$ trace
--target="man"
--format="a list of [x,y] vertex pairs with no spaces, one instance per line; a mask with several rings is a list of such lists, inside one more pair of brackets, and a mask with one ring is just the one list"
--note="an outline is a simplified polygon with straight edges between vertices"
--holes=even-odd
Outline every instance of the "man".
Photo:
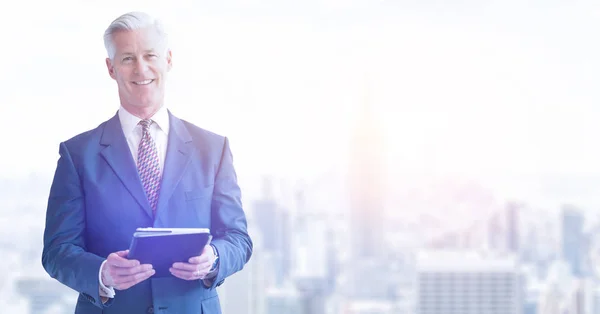
[[[165,108],[164,95],[167,74],[173,65],[165,34],[159,22],[145,13],[133,12],[121,16],[109,25],[104,38],[108,56],[106,63],[109,74],[117,83],[121,106],[115,116],[94,129],[76,136],[60,144],[58,162],[48,201],[42,264],[51,277],[79,292],[75,313],[210,313],[221,313],[219,298],[215,289],[227,277],[243,268],[252,254],[252,242],[247,232],[246,218],[242,208],[240,191],[227,138],[214,134],[175,117]],[[169,277],[153,279],[154,267],[126,257],[133,232],[140,227],[185,227],[210,228],[213,239],[201,255],[172,265]]]

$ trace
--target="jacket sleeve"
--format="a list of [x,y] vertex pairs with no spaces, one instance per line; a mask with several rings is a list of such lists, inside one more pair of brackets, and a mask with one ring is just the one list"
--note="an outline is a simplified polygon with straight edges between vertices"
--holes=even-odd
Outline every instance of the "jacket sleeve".
[[86,251],[85,236],[86,223],[84,193],[79,175],[66,144],[61,142],[59,150],[60,155],[50,191],[46,215],[46,222],[43,239],[42,265],[48,274],[53,278],[83,295],[90,302],[101,308],[107,307],[112,303],[112,299],[103,304],[99,294],[99,281],[98,274],[104,258]]
[[241,192],[237,180],[237,176],[234,168],[232,155],[227,137],[225,138],[222,150],[220,163],[216,174],[215,183],[211,207],[211,231],[214,237],[212,242],[217,250],[219,257],[219,269],[216,277],[212,281],[211,290],[222,284],[225,278],[241,270],[251,257],[253,246],[252,241],[247,231],[247,223],[246,218],[241,201]]

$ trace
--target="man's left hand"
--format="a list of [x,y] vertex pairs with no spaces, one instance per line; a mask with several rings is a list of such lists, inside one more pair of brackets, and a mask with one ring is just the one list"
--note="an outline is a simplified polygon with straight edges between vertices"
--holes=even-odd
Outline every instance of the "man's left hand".
[[209,272],[216,258],[213,251],[212,247],[210,245],[206,245],[201,255],[190,258],[187,263],[181,262],[174,263],[170,269],[171,274],[181,279],[188,280],[193,280],[204,279]]

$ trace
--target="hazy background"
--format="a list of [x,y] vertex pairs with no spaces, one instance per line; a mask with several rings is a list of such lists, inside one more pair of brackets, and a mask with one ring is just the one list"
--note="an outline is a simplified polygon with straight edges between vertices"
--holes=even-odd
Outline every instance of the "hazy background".
[[[489,211],[467,206],[453,206],[455,189],[501,208],[507,200],[527,204],[533,219],[556,219],[565,203],[573,205],[586,216],[585,228],[593,230],[600,208],[599,90],[600,54],[600,3],[593,1],[470,1],[401,0],[397,1],[252,1],[59,1],[18,1],[0,4],[0,25],[3,43],[0,53],[0,130],[3,152],[0,156],[0,208],[1,260],[0,304],[27,313],[27,299],[17,292],[15,281],[24,274],[46,275],[40,268],[41,241],[46,202],[60,142],[92,128],[114,115],[119,106],[116,84],[107,74],[102,34],[110,22],[121,14],[136,9],[160,16],[169,31],[174,63],[167,87],[167,106],[175,115],[230,138],[235,164],[250,216],[261,209],[252,202],[267,197],[275,198],[284,207],[298,207],[296,194],[301,192],[308,207],[329,217],[342,217],[351,207],[346,179],[358,170],[350,163],[358,145],[353,131],[361,125],[361,108],[368,107],[373,115],[375,137],[383,142],[375,154],[382,184],[377,197],[383,204],[379,210],[401,221],[427,212],[445,223],[439,230],[456,230],[488,217]],[[265,177],[275,186],[277,196],[263,194]],[[409,207],[405,196],[416,189],[422,194]],[[391,225],[390,234],[402,227]],[[257,225],[257,235],[265,232]]]

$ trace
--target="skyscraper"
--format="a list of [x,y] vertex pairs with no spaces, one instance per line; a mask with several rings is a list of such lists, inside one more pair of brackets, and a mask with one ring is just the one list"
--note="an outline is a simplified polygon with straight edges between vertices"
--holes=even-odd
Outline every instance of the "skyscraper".
[[353,255],[357,257],[372,257],[381,255],[384,238],[384,210],[383,205],[384,197],[387,193],[384,189],[384,169],[382,153],[384,149],[382,136],[367,94],[357,118],[351,145],[350,167],[349,171],[350,179],[350,198],[352,232],[354,236],[351,243]]
[[507,235],[507,247],[509,251],[518,255],[520,250],[519,225],[519,211],[522,205],[512,202],[508,203],[506,208],[507,230],[506,237]]
[[562,207],[561,227],[562,235],[562,257],[569,265],[573,275],[580,278],[583,274],[584,252],[584,237],[583,233],[584,217],[582,211],[572,206],[566,205]]
[[326,301],[329,295],[328,268],[327,257],[328,259],[328,248],[324,247],[327,240],[327,222],[323,219],[310,219],[304,227],[296,229],[296,248],[297,252],[293,269],[293,277],[294,285],[297,290],[302,314],[326,314]]
[[265,179],[263,183],[263,197],[253,203],[254,218],[261,235],[264,252],[268,253],[273,257],[275,270],[273,270],[275,274],[277,284],[281,285],[290,274],[291,252],[292,247],[291,242],[292,231],[291,224],[291,217],[289,211],[279,204],[271,192],[271,180]]

